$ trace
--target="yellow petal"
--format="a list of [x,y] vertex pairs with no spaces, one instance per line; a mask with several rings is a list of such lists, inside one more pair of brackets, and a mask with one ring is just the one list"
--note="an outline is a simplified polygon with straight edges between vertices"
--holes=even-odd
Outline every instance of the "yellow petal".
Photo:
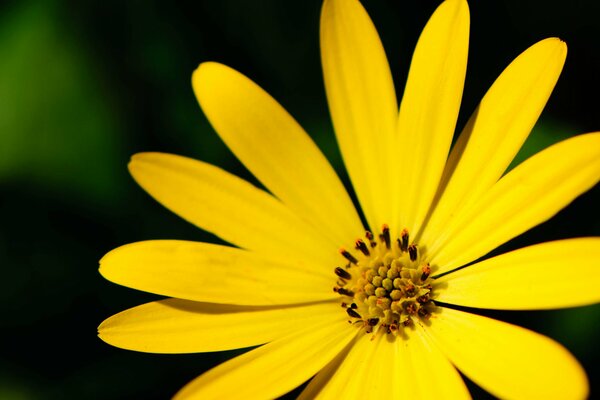
[[406,336],[391,340],[385,335],[366,335],[359,338],[347,355],[342,354],[316,376],[302,393],[300,399],[316,398],[321,399],[358,398],[385,398],[398,399],[402,398],[427,399],[469,399],[470,395],[462,379],[456,369],[431,341],[419,326],[415,331],[406,330]]
[[[357,399],[378,398],[383,384],[386,389],[390,388],[390,382],[392,376],[388,369],[384,375],[379,376],[374,380],[370,380],[371,370],[377,366],[374,358],[381,341],[371,341],[371,335],[361,335],[356,341],[346,356],[329,379],[312,398],[319,399],[346,399],[355,398]],[[316,376],[316,383],[320,380],[319,374]],[[306,392],[312,391],[312,388],[307,387]],[[323,370],[320,374],[326,374],[327,370]],[[306,394],[301,397],[308,398]],[[390,345],[386,341],[385,345]]]
[[316,227],[339,246],[363,233],[362,225],[354,207],[343,186],[327,160],[300,126],[274,99],[248,78],[234,70],[221,64],[211,62],[202,64],[194,73],[192,80],[195,93],[205,114],[222,139],[237,157],[267,188],[300,216]]
[[201,303],[175,299],[169,299],[149,303],[126,310],[107,319],[98,328],[100,338],[111,345],[128,350],[156,353],[187,353],[221,351],[259,345],[282,337],[302,326],[308,326],[327,318],[336,319],[340,313],[339,303],[332,303],[290,307],[247,307]]
[[298,397],[297,400],[313,400],[319,396],[319,394],[340,367],[353,347],[359,337],[355,336],[353,340],[348,343],[345,348],[336,355],[333,360],[329,362],[326,366],[322,368],[308,384]]
[[581,238],[544,243],[524,248],[488,259],[444,276],[434,282],[440,287],[436,300],[447,303],[472,307],[516,310],[535,309],[546,309],[579,306],[600,302],[600,293],[597,289],[600,285],[600,238]]
[[108,280],[132,288],[171,297],[190,300],[226,304],[251,305],[272,305],[298,303],[331,299],[337,296],[332,290],[335,275],[326,271],[310,272],[315,267],[301,262],[285,261],[272,256],[262,255],[231,247],[197,242],[170,240],[156,240],[129,244],[118,248],[108,253],[100,262],[100,273]]
[[375,28],[365,10],[357,0],[324,0],[321,17],[321,53],[327,97],[336,135],[345,164],[370,228],[378,231],[384,223],[394,223],[390,220],[395,208],[396,186],[392,178],[396,161],[394,154],[397,105],[392,78],[385,53]]
[[592,133],[577,136],[554,145],[533,156],[512,170],[502,178],[471,207],[450,221],[444,235],[429,247],[429,253],[432,257],[431,263],[437,267],[436,273],[448,271],[479,258],[498,246],[553,216],[578,196],[592,187],[600,178],[600,133]]
[[460,136],[449,157],[441,183],[445,188],[425,229],[422,240],[425,244],[438,236],[458,209],[470,206],[499,179],[517,153],[536,122],[551,93],[563,67],[567,51],[566,44],[555,37],[538,42],[525,51],[510,64],[493,84],[470,119]]
[[588,384],[585,373],[577,361],[564,347],[548,338],[528,330],[509,324],[488,318],[447,308],[443,308],[437,313],[425,330],[457,368],[474,382],[497,397],[509,399],[584,399],[588,392]]
[[455,128],[460,106],[466,70],[469,38],[469,9],[465,0],[447,0],[438,7],[427,24],[419,39],[413,56],[406,86],[400,108],[398,129],[400,140],[394,159],[397,164],[395,171],[400,181],[401,195],[398,205],[400,212],[400,224],[411,232],[417,232],[428,211],[438,185],[448,154]]
[[331,243],[317,231],[306,224],[278,200],[245,181],[214,166],[196,160],[174,155],[158,153],[142,153],[134,156],[129,165],[129,170],[139,185],[163,205],[186,220],[208,231],[237,246],[264,253],[287,257],[297,255],[302,258],[317,262],[321,265],[335,265],[339,260],[337,249],[340,243]]
[[406,398],[438,400],[436,399],[471,399],[470,394],[461,376],[451,363],[426,334],[421,326],[417,325],[414,330],[406,329],[407,339],[399,341],[399,357],[403,359],[405,366],[401,368],[399,374],[407,375],[401,379],[407,382],[401,389]]
[[332,319],[317,325],[297,326],[293,333],[228,361],[207,372],[188,384],[176,395],[176,399],[244,399],[260,399],[275,398],[284,394],[306,381],[334,358],[352,339],[358,331],[347,323],[346,318]]

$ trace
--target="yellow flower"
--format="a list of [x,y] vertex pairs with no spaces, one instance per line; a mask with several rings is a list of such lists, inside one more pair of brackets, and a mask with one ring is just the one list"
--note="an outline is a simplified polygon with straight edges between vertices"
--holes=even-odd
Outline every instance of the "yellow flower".
[[193,86],[203,111],[226,144],[271,193],[262,190],[214,166],[175,155],[148,153],[134,155],[129,167],[136,181],[158,201],[185,219],[237,247],[171,240],[138,242],[115,249],[101,260],[100,274],[118,284],[170,297],[122,312],[106,320],[99,329],[101,339],[117,347],[156,353],[212,352],[261,345],[203,374],[178,392],[179,398],[271,398],[283,395],[313,377],[300,398],[469,398],[469,394],[457,370],[491,393],[502,398],[585,398],[589,383],[579,363],[561,345],[537,333],[447,305],[506,310],[545,309],[593,304],[600,299],[600,238],[580,238],[539,244],[476,262],[493,249],[551,217],[600,179],[600,132],[581,135],[549,147],[503,175],[538,118],[558,78],[566,56],[566,45],[554,37],[532,45],[509,65],[491,87],[450,151],[463,88],[468,52],[469,12],[465,0],[447,0],[435,11],[418,41],[399,112],[389,67],[376,30],[357,0],[324,0],[321,22],[321,50],[328,102],[343,159],[370,231],[365,232],[357,211],[332,167],[295,120],[263,90],[238,72],[217,63],[204,63],[193,73]]

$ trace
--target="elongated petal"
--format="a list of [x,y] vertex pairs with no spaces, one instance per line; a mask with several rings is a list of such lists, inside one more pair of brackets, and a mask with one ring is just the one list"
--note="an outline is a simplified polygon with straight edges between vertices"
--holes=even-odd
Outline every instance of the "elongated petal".
[[339,243],[331,243],[317,231],[308,226],[279,201],[267,193],[258,189],[247,182],[216,167],[196,160],[174,155],[158,153],[143,153],[133,156],[128,168],[138,184],[163,205],[186,220],[206,230],[239,247],[285,257],[296,254],[325,266],[339,262],[339,255],[335,253]]
[[582,238],[549,242],[524,248],[488,259],[444,276],[435,282],[440,286],[436,299],[442,302],[471,307],[518,310],[533,309],[546,309],[579,306],[600,302],[600,293],[597,289],[600,285],[600,238]]
[[398,127],[400,141],[395,159],[400,167],[395,169],[400,181],[401,195],[397,206],[400,210],[400,224],[411,232],[417,232],[429,209],[436,190],[448,155],[459,111],[466,71],[469,35],[469,9],[465,0],[447,0],[442,3],[434,13],[421,34],[414,53],[400,108]]
[[363,228],[355,209],[343,186],[327,160],[297,122],[271,97],[256,84],[240,73],[220,63],[203,63],[194,73],[192,80],[195,93],[204,112],[216,131],[231,150],[266,187],[299,215],[321,231],[339,246],[362,234]]
[[525,51],[510,64],[493,84],[470,119],[460,136],[450,155],[443,175],[442,184],[445,188],[425,229],[422,242],[428,243],[439,234],[458,209],[470,206],[500,178],[526,139],[543,109],[555,85],[564,64],[567,51],[566,44],[555,37],[538,42]]
[[[298,397],[297,400],[313,400],[318,397],[323,388],[328,384],[333,376],[342,364],[358,339],[360,335],[356,335],[338,355],[317,373],[314,378],[310,380],[308,384]],[[321,396],[322,399],[325,396]]]
[[396,399],[404,398],[427,399],[469,399],[470,395],[462,379],[455,368],[444,355],[419,327],[413,331],[407,330],[405,336],[391,339],[385,334],[362,336],[343,359],[337,360],[319,373],[300,396],[301,399],[315,398],[324,399],[355,398],[387,398]]
[[271,307],[247,307],[201,303],[175,299],[169,299],[149,303],[126,310],[105,320],[98,329],[100,338],[111,345],[130,350],[155,353],[187,353],[221,351],[258,345],[272,341],[289,334],[300,326],[309,326],[328,317],[334,319],[339,316],[340,306],[332,303],[277,308]]
[[441,399],[470,399],[470,394],[463,380],[458,372],[446,357],[426,334],[421,326],[417,325],[414,330],[407,329],[408,340],[399,341],[399,357],[404,358],[405,367],[398,373],[409,375],[403,379],[408,381],[408,385],[402,392],[407,398],[436,400]]
[[291,334],[226,362],[209,371],[188,384],[176,395],[175,399],[222,399],[226,398],[257,399],[275,398],[291,390],[307,380],[334,358],[356,334],[357,330],[347,324],[346,318],[330,319],[318,325],[299,327]]
[[469,399],[470,395],[462,379],[455,368],[420,329],[413,330],[407,329],[404,335],[391,340],[386,335],[380,335],[373,343],[377,343],[371,362],[367,364],[366,381],[372,383],[366,386],[365,398],[388,398],[399,399],[403,398],[422,399]]
[[397,114],[397,105],[393,83],[385,53],[376,30],[366,12],[357,0],[324,0],[321,17],[321,53],[327,98],[337,138],[345,164],[361,205],[371,229],[379,230],[384,223],[394,223],[389,219],[395,211],[395,199],[397,187],[392,179],[394,166],[395,130]]
[[451,221],[444,234],[429,249],[432,259],[432,264],[437,266],[436,273],[448,271],[474,260],[482,256],[498,246],[553,216],[578,196],[592,187],[600,178],[600,133],[591,133],[572,138],[554,145],[531,157],[511,171],[501,179],[473,206]]
[[335,298],[332,288],[334,281],[334,274],[326,271],[311,272],[312,265],[303,265],[301,261],[295,263],[230,247],[205,243],[173,240],[156,240],[129,244],[118,248],[108,253],[100,262],[100,273],[107,279],[119,284],[136,289],[167,296],[190,300],[226,304],[251,305],[272,305],[309,302]]
[[[344,359],[329,379],[312,398],[321,399],[370,398],[377,398],[380,391],[380,386],[385,385],[388,389],[390,380],[392,377],[388,371],[383,375],[378,376],[376,380],[370,380],[370,370],[375,367],[374,357],[380,342],[370,341],[371,335],[364,335],[358,338]],[[315,379],[319,380],[318,374]],[[306,387],[309,392],[311,388]],[[307,398],[305,393],[304,397]]]
[[425,329],[440,348],[463,373],[477,384],[499,398],[514,399],[585,399],[588,392],[588,383],[583,369],[569,352],[559,344],[546,337],[525,329],[499,321],[455,310],[443,308]]

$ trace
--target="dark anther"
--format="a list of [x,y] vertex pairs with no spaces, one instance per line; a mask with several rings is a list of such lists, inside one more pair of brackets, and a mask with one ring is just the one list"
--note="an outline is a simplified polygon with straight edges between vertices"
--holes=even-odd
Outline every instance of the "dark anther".
[[369,256],[370,254],[370,253],[366,244],[360,239],[358,239],[355,244],[355,247],[356,249],[361,251],[365,256]]
[[407,319],[402,322],[403,326],[407,327],[411,325],[412,324],[412,320],[411,319]]
[[421,303],[422,304],[426,303],[430,300],[429,295],[430,294],[427,294],[420,296],[417,298],[417,302]]
[[430,312],[423,307],[421,307],[418,312],[419,316],[423,318],[427,319],[431,316]]
[[366,231],[365,234],[366,239],[369,241],[371,247],[373,248],[376,246],[376,242],[372,239],[374,239],[374,235],[369,231]]
[[347,307],[347,303],[343,302],[342,301],[341,306],[342,308],[346,308]]
[[353,318],[362,318],[356,311],[350,308],[347,308],[346,310],[348,315]]
[[422,271],[421,280],[424,281],[428,278],[431,272],[431,267],[428,265],[430,264],[426,264],[422,266]]
[[416,314],[418,310],[417,311],[417,306],[416,304],[411,302],[411,303],[406,304],[405,309],[405,311],[408,313],[406,314],[412,315]]
[[368,321],[368,325],[371,326],[376,326],[379,321],[379,319],[377,318],[370,318]]
[[354,292],[351,291],[344,288],[340,288],[336,290],[338,294],[347,296],[352,297],[354,296]]
[[410,258],[411,261],[415,261],[417,258],[417,246],[414,244],[412,244],[408,246],[408,250]]
[[389,228],[387,224],[384,224],[382,227],[382,232],[379,236],[380,240],[384,242],[386,246],[387,249],[390,249],[390,233]]
[[405,252],[408,250],[409,240],[409,236],[408,231],[407,229],[403,229],[401,233],[401,235],[399,241],[401,251]]
[[415,286],[411,284],[409,284],[404,287],[404,290],[407,297],[411,297],[414,296],[415,292]]
[[346,258],[349,262],[353,264],[357,264],[358,262],[358,260],[351,254],[347,251],[343,249],[341,249],[340,252],[342,256]]
[[337,276],[343,279],[350,280],[351,278],[351,274],[347,272],[347,271],[340,267],[336,267],[334,271]]
[[352,303],[350,306],[350,308],[355,309],[359,308],[358,307],[356,303]]

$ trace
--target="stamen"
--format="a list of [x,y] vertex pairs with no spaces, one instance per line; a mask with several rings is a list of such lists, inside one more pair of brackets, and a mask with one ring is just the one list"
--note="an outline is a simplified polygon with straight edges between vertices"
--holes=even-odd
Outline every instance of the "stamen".
[[366,245],[361,239],[358,239],[355,244],[355,248],[358,250],[359,250],[366,256],[370,256],[370,253],[367,246]]
[[345,257],[350,263],[357,265],[355,264],[358,264],[358,260],[351,254],[346,250],[342,248],[341,247],[340,252],[344,258]]
[[391,244],[389,226],[386,224],[385,223],[382,227],[382,234],[379,235],[380,240],[382,240],[385,244],[387,249],[390,249],[390,242]]
[[344,269],[340,267],[336,267],[335,270],[334,269],[336,275],[341,278],[346,280],[350,280],[352,278],[351,274]]
[[345,296],[352,297],[354,296],[354,292],[350,290],[348,290],[344,288],[337,288],[337,291],[335,287],[334,290],[335,291],[339,294]]
[[423,318],[428,319],[431,317],[431,313],[426,309],[427,308],[421,307],[418,312],[418,315]]
[[431,272],[431,268],[430,268],[429,264],[426,264],[422,266],[422,270],[421,281],[425,281],[429,276]]
[[349,316],[353,318],[362,318],[355,310],[351,308],[347,308],[346,311]]
[[399,241],[400,245],[400,248],[402,252],[407,252],[409,243],[409,234],[407,229],[403,229],[401,233]]
[[430,300],[429,295],[428,293],[417,298],[417,302],[421,303],[422,304],[426,303]]
[[369,241],[371,247],[374,248],[375,248],[376,244],[377,243],[373,240],[374,238],[373,234],[369,231],[366,231],[365,234],[366,239]]
[[411,262],[412,261],[416,261],[417,257],[417,246],[414,244],[412,244],[408,246],[408,250]]
[[410,315],[414,315],[418,312],[417,307],[415,303],[407,303],[405,307],[406,312]]

